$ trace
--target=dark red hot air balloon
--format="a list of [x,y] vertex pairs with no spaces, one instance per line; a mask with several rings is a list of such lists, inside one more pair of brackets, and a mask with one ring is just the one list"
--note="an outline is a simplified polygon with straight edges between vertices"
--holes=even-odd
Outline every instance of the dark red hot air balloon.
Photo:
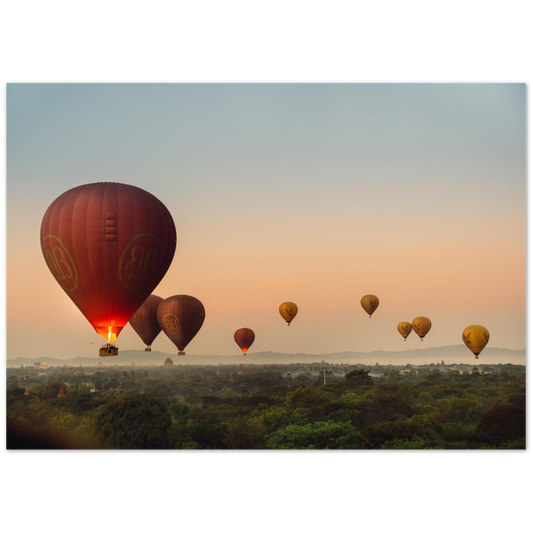
[[184,349],[196,335],[202,326],[205,319],[205,309],[203,305],[197,298],[186,295],[175,295],[164,300],[159,306],[157,312],[157,316],[159,324],[164,332],[179,350],[178,355],[185,355]]
[[[93,183],[74,188],[64,193],[53,202],[45,213],[41,227],[41,245],[43,254],[50,270],[63,289],[99,334],[103,336],[109,344],[114,342],[124,326],[157,286],[171,264],[176,249],[176,230],[172,217],[166,207],[153,195],[137,187],[118,183]],[[100,355],[117,355],[118,349],[114,346],[112,350],[100,350]]]
[[147,299],[135,313],[131,318],[129,322],[133,329],[147,346],[144,351],[151,351],[151,345],[161,331],[161,327],[157,319],[157,308],[163,300],[163,298],[152,294]]
[[244,356],[253,343],[255,339],[255,334],[252,329],[246,328],[241,328],[236,331],[234,335],[234,339],[237,344],[241,349]]

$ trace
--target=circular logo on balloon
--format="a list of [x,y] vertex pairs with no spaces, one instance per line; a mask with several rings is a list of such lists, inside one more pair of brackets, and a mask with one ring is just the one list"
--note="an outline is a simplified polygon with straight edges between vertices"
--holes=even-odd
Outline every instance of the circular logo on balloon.
[[163,325],[166,332],[170,334],[176,334],[180,329],[180,323],[178,319],[175,315],[171,313],[166,313],[163,318]]
[[78,274],[76,266],[70,254],[65,246],[57,236],[50,234],[44,237],[42,241],[42,249],[44,257],[51,272],[65,291],[70,292],[76,290],[78,283]]
[[201,312],[196,318],[192,325],[192,330],[195,331],[200,329],[205,319],[205,312]]
[[163,259],[163,248],[159,239],[155,234],[149,233],[143,233],[137,235],[131,239],[124,249],[120,257],[118,268],[119,278],[122,285],[129,290],[136,290],[143,285],[145,281],[153,277],[158,271]]

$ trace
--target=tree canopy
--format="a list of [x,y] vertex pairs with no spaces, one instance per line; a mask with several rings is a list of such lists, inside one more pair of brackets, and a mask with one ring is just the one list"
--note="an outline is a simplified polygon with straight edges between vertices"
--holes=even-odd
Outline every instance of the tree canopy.
[[[525,448],[525,367],[515,365],[479,366],[480,373],[473,376],[471,367],[449,365],[444,371],[433,365],[376,368],[359,365],[332,365],[323,362],[310,364],[147,367],[76,368],[51,368],[45,374],[31,368],[7,369],[7,413],[8,447],[13,448],[228,449],[432,449]],[[67,394],[65,398],[56,398],[62,384]],[[322,384],[324,369],[327,373],[327,385]]]

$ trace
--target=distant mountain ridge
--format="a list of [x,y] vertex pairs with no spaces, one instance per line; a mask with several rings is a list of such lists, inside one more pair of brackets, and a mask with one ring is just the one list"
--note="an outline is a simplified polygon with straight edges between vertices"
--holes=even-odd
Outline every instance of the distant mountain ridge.
[[75,357],[68,359],[63,359],[44,357],[19,357],[15,359],[7,359],[7,367],[31,366],[36,362],[42,363],[46,361],[49,366],[96,366],[101,361],[104,366],[127,366],[133,362],[137,365],[162,365],[166,358],[170,357],[175,364],[204,364],[208,365],[227,364],[277,364],[327,362],[338,364],[362,364],[369,365],[377,363],[381,365],[394,364],[398,365],[439,363],[443,360],[450,364],[489,364],[508,363],[526,365],[526,349],[514,350],[502,348],[485,348],[478,360],[462,345],[449,346],[414,349],[402,351],[388,351],[356,352],[350,351],[327,354],[319,354],[264,352],[250,353],[246,356],[238,355],[187,355],[181,358],[176,354],[153,351],[129,350],[119,351],[118,357]]

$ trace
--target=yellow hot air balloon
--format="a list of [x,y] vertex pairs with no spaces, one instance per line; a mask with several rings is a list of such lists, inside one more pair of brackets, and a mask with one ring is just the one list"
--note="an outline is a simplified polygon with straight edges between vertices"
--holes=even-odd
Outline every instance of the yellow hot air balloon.
[[418,317],[412,320],[412,326],[417,335],[423,340],[423,339],[427,334],[430,330],[432,326],[431,322],[428,318],[424,317]]
[[280,305],[279,310],[280,314],[290,327],[290,322],[295,318],[298,312],[298,307],[295,303],[291,302],[285,302]]
[[361,300],[361,304],[364,310],[368,313],[370,318],[375,311],[379,305],[379,298],[374,295],[364,295]]
[[464,329],[462,336],[463,341],[468,348],[474,353],[476,359],[487,344],[490,338],[489,331],[485,327],[478,325],[473,325]]
[[407,322],[400,322],[397,327],[398,330],[400,334],[401,334],[405,341],[413,329],[411,323]]

